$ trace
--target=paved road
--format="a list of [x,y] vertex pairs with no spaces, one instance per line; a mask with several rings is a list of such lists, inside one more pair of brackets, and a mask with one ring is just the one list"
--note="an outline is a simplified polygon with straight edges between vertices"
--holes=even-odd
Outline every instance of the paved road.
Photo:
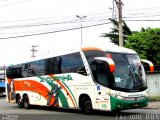
[[142,109],[126,110],[119,113],[104,112],[100,111],[95,111],[94,114],[90,115],[85,115],[79,110],[61,109],[45,107],[39,107],[37,106],[32,108],[28,110],[22,108],[18,108],[16,104],[8,103],[6,102],[5,98],[1,97],[0,98],[0,120],[2,119],[3,120],[159,120],[160,118],[160,110],[156,109]]

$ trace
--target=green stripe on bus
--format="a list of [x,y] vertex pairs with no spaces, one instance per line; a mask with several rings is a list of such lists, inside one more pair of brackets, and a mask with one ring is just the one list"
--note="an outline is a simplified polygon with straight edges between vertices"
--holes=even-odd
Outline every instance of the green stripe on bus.
[[75,103],[77,107],[77,103],[75,98],[72,92],[66,84],[62,81],[63,84],[67,87],[71,94],[75,102]]
[[[58,98],[59,97],[63,107],[69,107],[68,102],[64,94],[63,94],[62,90],[60,90],[59,94]],[[51,87],[54,85],[56,85],[52,82],[46,81]]]
[[[63,108],[64,107],[69,107],[68,102],[63,92],[61,91],[63,90],[59,90],[59,95],[58,96],[61,102]],[[54,86],[55,84],[54,85],[53,81],[46,80],[46,83],[50,85],[50,87]],[[40,76],[39,78],[41,79]]]

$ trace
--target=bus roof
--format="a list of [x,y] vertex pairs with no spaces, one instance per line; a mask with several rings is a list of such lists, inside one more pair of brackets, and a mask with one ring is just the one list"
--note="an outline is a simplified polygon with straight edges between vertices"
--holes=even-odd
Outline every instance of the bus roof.
[[121,47],[117,45],[113,44],[115,43],[108,42],[107,44],[103,44],[91,45],[84,46],[83,45],[82,50],[95,50],[104,51],[111,52],[122,53],[137,54],[134,50],[123,47]]
[[110,52],[123,53],[134,54],[138,54],[133,50],[126,48],[122,47],[118,47],[120,46],[114,44],[114,43],[109,42],[106,44],[102,44],[92,45],[94,44],[90,45],[84,45],[80,48],[73,49],[67,50],[61,50],[53,52],[51,52],[48,54],[40,56],[34,58],[30,58],[29,60],[20,59],[16,60],[16,62],[10,64],[9,66],[12,65],[22,63],[30,62],[42,59],[59,56],[68,54],[82,51],[91,50],[105,51]]

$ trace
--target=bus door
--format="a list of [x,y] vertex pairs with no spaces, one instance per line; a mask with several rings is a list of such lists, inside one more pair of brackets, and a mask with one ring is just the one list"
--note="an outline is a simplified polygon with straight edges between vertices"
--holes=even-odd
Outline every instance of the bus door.
[[114,67],[114,63],[113,63],[112,59],[110,59],[102,57],[96,57],[95,60],[95,71],[93,73],[94,78],[97,83],[95,90],[96,92],[96,103],[97,105],[95,106],[99,108],[97,109],[106,110],[110,110],[110,97],[107,93],[106,90],[107,92],[109,84],[110,76],[110,72],[113,72],[115,68],[112,67]]

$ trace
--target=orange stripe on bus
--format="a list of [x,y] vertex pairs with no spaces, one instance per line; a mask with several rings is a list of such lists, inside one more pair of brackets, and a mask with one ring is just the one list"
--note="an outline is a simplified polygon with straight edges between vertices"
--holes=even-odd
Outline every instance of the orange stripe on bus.
[[[50,91],[47,87],[40,83],[36,81],[32,80],[23,80],[19,81],[18,79],[18,81],[14,80],[14,85],[15,91],[29,91],[37,93],[40,95],[41,95],[47,100],[48,100],[48,96]],[[50,102],[50,106],[51,105],[54,103],[55,99],[55,98],[53,95]]]
[[87,47],[85,48],[81,48],[82,51],[86,51],[93,50],[100,51],[104,51],[102,49],[95,47]]

